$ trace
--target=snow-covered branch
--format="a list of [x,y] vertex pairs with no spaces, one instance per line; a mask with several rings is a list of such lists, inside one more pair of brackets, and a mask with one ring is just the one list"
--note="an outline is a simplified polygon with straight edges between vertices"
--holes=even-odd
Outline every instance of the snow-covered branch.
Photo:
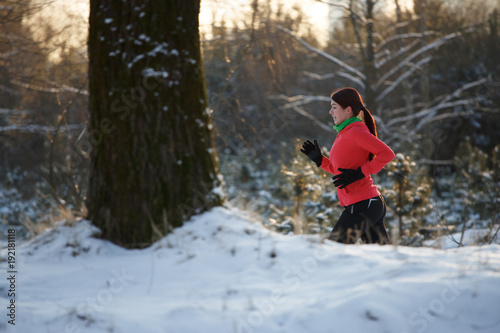
[[458,98],[463,91],[470,89],[483,84],[489,81],[489,79],[487,78],[482,78],[482,79],[463,85],[463,86],[456,90],[451,94],[444,98],[441,103],[445,103],[454,98]]
[[380,53],[375,55],[376,58],[383,58],[375,63],[375,68],[379,68],[386,64],[386,63],[391,61],[398,57],[407,52],[420,43],[416,40],[403,47],[393,54],[389,53],[389,55],[385,57],[380,57],[379,55]]
[[424,125],[430,121],[440,119],[435,117],[435,115],[439,109],[455,107],[460,105],[465,106],[469,106],[473,103],[477,101],[477,97],[471,98],[465,100],[461,100],[450,102],[452,99],[460,97],[461,93],[466,90],[470,89],[488,82],[489,79],[485,78],[478,80],[464,85],[446,97],[436,106],[431,108],[425,117],[426,118],[421,119],[419,123],[412,129],[412,134],[417,132]]
[[421,48],[417,50],[410,55],[396,66],[395,66],[389,71],[385,74],[375,83],[374,88],[377,89],[381,86],[383,82],[393,75],[398,71],[410,63],[414,59],[419,56],[429,51],[437,48],[443,45],[450,40],[461,36],[461,32],[455,32],[457,33],[452,33],[444,36]]
[[398,40],[414,38],[421,38],[425,36],[427,36],[436,35],[437,33],[433,31],[427,31],[422,34],[423,33],[409,33],[394,35],[382,41],[378,44],[376,48],[376,52],[379,52],[388,44]]
[[348,79],[354,83],[358,84],[363,90],[365,89],[365,85],[363,81],[356,77],[351,75],[351,74],[343,72],[337,72],[337,75],[345,78]]
[[324,124],[325,123],[321,121],[317,118],[305,110],[297,106],[295,106],[291,108],[298,113],[310,119],[317,125],[321,128],[325,130],[330,132],[332,129],[332,128]]
[[278,29],[288,34],[309,50],[314,52],[335,63],[343,68],[349,72],[350,72],[358,77],[351,77],[359,82],[367,78],[365,75],[356,69],[350,66],[339,59],[329,54],[319,50],[309,44],[301,38],[295,35],[293,32],[286,28],[278,25]]
[[[471,111],[457,112],[451,112],[438,115],[433,117],[427,118],[422,119],[416,127],[409,133],[408,137],[410,137],[416,133],[421,128],[426,124],[437,121],[439,121],[450,118],[465,117],[469,117],[475,115],[474,111],[472,109]],[[465,106],[469,106],[475,99],[464,100],[457,101],[450,103],[446,103],[449,105],[446,107],[454,107],[462,105]]]
[[31,84],[21,82],[21,81],[16,80],[12,80],[11,82],[16,85],[27,89],[39,91],[44,92],[57,93],[66,92],[70,92],[84,95],[88,96],[88,91],[84,89],[80,89],[76,88],[66,85],[60,85],[62,86],[52,88],[48,87],[43,87]]
[[429,119],[435,119],[436,112],[442,109],[455,107],[460,106],[468,106],[477,101],[477,97],[474,97],[466,99],[462,99],[455,101],[451,102],[451,100],[455,98],[459,98],[462,93],[466,90],[479,86],[488,82],[490,80],[487,78],[482,78],[482,79],[466,84],[461,87],[450,94],[442,98],[436,105],[429,108],[426,108],[414,114],[409,115],[401,117],[392,118],[392,119],[386,122],[386,126],[390,127],[398,123],[405,122],[413,120],[420,119],[419,123],[413,128],[412,133],[416,132],[425,124],[429,122],[428,118]]
[[406,116],[394,118],[386,122],[386,126],[390,127],[398,123],[405,122],[418,119],[422,117],[425,117],[416,125],[412,131],[412,134],[416,132],[420,129],[423,124],[427,122],[426,120],[434,115],[438,111],[442,109],[455,107],[463,105],[469,105],[476,100],[472,98],[470,99],[460,100],[452,102],[446,103],[441,103],[431,108],[422,110],[414,114]]
[[429,109],[425,109],[410,115],[399,117],[395,117],[387,121],[386,124],[387,127],[391,127],[396,124],[409,121],[412,120],[417,119],[426,115],[429,111]]
[[420,60],[420,61],[413,65],[411,69],[405,72],[399,77],[388,87],[381,93],[380,93],[376,99],[377,102],[380,102],[383,98],[384,100],[385,96],[395,89],[400,83],[414,73],[417,69],[421,68],[421,66],[429,62],[433,58],[429,57],[427,57]]
[[[0,132],[17,131],[21,132],[38,133],[55,132],[58,130],[56,126],[39,125],[33,124],[28,125],[12,125],[0,127]],[[71,124],[60,128],[59,131],[67,131],[80,130],[86,126],[86,124]]]
[[14,115],[25,115],[33,113],[33,111],[25,110],[17,110],[5,108],[0,108],[0,115],[8,115],[6,116]]
[[363,90],[365,86],[364,82],[353,76],[351,74],[340,71],[339,72],[331,73],[326,74],[322,75],[315,73],[308,72],[304,72],[304,76],[305,75],[311,78],[319,81],[322,80],[331,79],[337,77],[343,77],[348,79],[354,83],[358,84]]
[[282,94],[278,95],[273,95],[269,96],[269,99],[276,100],[283,100],[289,103],[284,105],[280,108],[285,109],[296,106],[301,105],[307,104],[313,102],[330,102],[330,98],[326,96],[317,96],[299,95],[291,97]]
[[307,96],[301,95],[290,97],[280,94],[282,95],[275,95],[269,96],[269,99],[278,100],[283,100],[288,103],[281,106],[280,105],[280,109],[285,110],[291,109],[304,116],[312,120],[316,124],[320,127],[329,132],[332,129],[326,125],[316,117],[305,110],[299,107],[299,106],[318,101],[321,102],[330,102],[330,98],[326,96]]
[[306,71],[302,72],[307,76],[315,80],[321,81],[322,80],[331,79],[336,77],[337,76],[333,73],[325,74],[323,75]]

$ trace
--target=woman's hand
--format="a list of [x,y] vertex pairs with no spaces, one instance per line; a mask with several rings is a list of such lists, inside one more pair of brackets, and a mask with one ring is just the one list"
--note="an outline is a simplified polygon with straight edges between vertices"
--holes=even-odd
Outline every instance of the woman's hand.
[[309,140],[305,141],[300,151],[303,153],[313,161],[316,163],[317,167],[321,166],[323,156],[317,140],[315,138],[314,143],[314,144]]
[[356,181],[363,179],[365,177],[361,170],[361,166],[357,169],[348,169],[340,168],[338,169],[341,173],[332,177],[333,183],[334,181],[334,185],[340,189],[342,189]]

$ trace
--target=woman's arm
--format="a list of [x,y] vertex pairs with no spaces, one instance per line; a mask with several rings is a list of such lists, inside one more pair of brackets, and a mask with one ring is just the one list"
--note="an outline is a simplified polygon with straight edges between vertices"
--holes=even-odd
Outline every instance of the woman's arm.
[[370,161],[366,163],[361,166],[361,171],[365,176],[378,173],[381,169],[395,157],[394,153],[386,144],[370,133],[365,131],[356,131],[355,136],[356,137],[355,141],[359,147],[368,151],[374,155],[374,158]]
[[331,163],[331,161],[327,157],[323,155],[323,158],[320,167],[324,170],[332,174],[335,174],[333,166]]

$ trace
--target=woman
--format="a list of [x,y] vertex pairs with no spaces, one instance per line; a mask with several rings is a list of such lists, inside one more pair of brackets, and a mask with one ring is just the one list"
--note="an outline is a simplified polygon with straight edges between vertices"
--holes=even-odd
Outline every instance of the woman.
[[344,210],[327,239],[348,244],[354,244],[360,237],[368,243],[390,244],[388,235],[383,223],[386,212],[386,207],[384,199],[373,183],[371,175],[377,173],[389,162],[395,157],[394,153],[388,146],[378,139],[375,122],[369,110],[365,108],[360,94],[354,88],[341,88],[334,91],[331,96],[331,109],[329,113],[333,118],[335,124],[334,128],[338,133],[330,152],[329,158],[323,156],[316,140],[314,140],[314,144],[308,140],[303,144],[301,151],[315,162],[317,166],[334,175],[333,182],[337,188],[337,192],[340,203]]

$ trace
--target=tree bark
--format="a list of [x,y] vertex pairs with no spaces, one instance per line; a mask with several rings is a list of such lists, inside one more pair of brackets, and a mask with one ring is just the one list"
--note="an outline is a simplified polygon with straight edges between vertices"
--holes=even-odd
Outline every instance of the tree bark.
[[374,87],[376,80],[375,56],[374,47],[374,21],[373,10],[375,3],[373,0],[366,0],[366,57],[364,60],[364,69],[366,77],[365,85],[366,89],[365,94],[365,103],[369,109],[376,110],[378,109],[376,99],[376,93]]
[[[404,94],[405,105],[408,109],[408,114],[414,114],[411,86],[409,80],[410,79],[403,79],[402,86]],[[404,34],[404,31],[400,24],[403,22],[400,4],[398,0],[395,0],[396,12],[396,20],[397,26],[396,31],[396,35]],[[397,45],[398,49],[402,49],[403,45],[398,38]]]
[[199,39],[198,20],[200,0],[125,1],[119,0],[90,0],[89,55],[90,133],[92,148],[90,178],[87,202],[88,218],[103,231],[103,237],[126,247],[146,247],[193,215],[220,204],[221,198],[216,190],[220,185],[216,153],[213,144],[212,128],[206,95]]
[[[422,95],[422,99],[426,104],[430,102],[430,84],[429,80],[430,74],[429,66],[426,64],[422,66],[420,81]],[[419,4],[418,8],[420,9],[419,13],[420,17],[420,25],[419,30],[422,35],[421,42],[421,47],[425,47],[427,44],[427,38],[425,37],[425,33],[427,29],[427,22],[426,18],[427,14],[427,0],[419,0]]]

